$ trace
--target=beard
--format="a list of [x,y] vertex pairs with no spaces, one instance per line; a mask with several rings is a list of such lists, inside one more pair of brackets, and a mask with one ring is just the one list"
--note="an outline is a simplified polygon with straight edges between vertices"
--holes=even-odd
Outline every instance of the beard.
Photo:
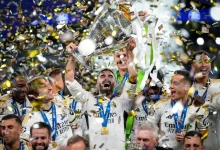
[[[13,145],[14,144],[14,140],[5,140],[4,143],[6,145]],[[3,138],[3,140],[4,140],[4,139]]]
[[49,144],[41,143],[40,144],[34,143],[32,146],[33,150],[37,150],[37,146],[43,146],[44,147],[43,150],[47,150],[49,146]]
[[106,89],[105,89],[103,85],[100,84],[99,87],[100,91],[99,89],[101,95],[102,94],[103,94],[107,96],[111,94],[113,94],[114,90],[114,85],[110,85],[110,88]]

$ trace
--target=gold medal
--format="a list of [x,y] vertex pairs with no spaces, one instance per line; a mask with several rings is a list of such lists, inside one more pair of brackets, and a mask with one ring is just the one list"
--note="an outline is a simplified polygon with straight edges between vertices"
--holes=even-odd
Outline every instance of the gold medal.
[[52,147],[55,148],[57,147],[57,143],[54,141],[52,141]]
[[101,134],[103,135],[107,135],[108,133],[108,128],[106,127],[102,127],[101,130]]

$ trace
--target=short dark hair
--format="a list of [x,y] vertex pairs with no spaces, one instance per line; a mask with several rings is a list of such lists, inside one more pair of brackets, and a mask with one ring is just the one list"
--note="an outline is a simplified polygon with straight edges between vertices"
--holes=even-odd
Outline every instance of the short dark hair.
[[47,129],[48,130],[48,134],[51,135],[51,127],[47,124],[43,122],[37,122],[33,124],[30,129],[30,134],[32,137],[32,133],[33,129]]
[[73,136],[68,139],[67,146],[74,144],[81,141],[85,144],[86,150],[90,149],[89,148],[89,144],[88,141],[81,137],[82,136],[76,135],[74,136]]
[[21,121],[20,117],[17,116],[13,114],[9,114],[4,116],[3,115],[2,121],[5,120],[15,119],[16,122],[20,125],[22,125],[22,121]]
[[63,69],[59,68],[56,68],[50,72],[49,75],[51,77],[55,76],[59,74],[62,74]]
[[176,74],[178,74],[184,76],[184,80],[188,81],[190,84],[190,86],[192,86],[194,79],[190,74],[188,71],[184,70],[177,70],[173,73]]
[[193,54],[192,59],[192,64],[193,62],[196,58],[196,56],[201,55],[208,55],[206,56],[210,57],[209,53],[203,50],[201,50],[197,51],[197,52]]
[[103,69],[100,71],[98,75],[100,75],[102,72],[107,71],[111,72],[114,76],[114,72],[110,69],[107,68]]
[[195,136],[200,137],[201,140],[202,145],[203,144],[203,140],[201,138],[202,138],[202,134],[200,132],[196,131],[190,131],[186,133],[184,137],[183,143],[184,143],[186,138],[188,137],[192,137]]

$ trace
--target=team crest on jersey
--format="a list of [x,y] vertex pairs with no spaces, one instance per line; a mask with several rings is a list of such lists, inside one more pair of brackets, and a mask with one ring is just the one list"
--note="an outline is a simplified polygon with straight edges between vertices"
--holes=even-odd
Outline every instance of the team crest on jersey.
[[60,114],[61,116],[61,120],[63,120],[67,115],[65,112],[64,114]]
[[155,110],[154,109],[150,109],[148,115],[153,116],[155,114]]
[[69,109],[69,111],[70,115],[74,115],[74,111],[71,109]]

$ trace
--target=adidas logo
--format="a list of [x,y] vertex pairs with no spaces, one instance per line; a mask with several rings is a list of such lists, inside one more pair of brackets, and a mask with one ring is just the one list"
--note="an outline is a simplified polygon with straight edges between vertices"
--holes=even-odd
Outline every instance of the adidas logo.
[[170,115],[165,118],[172,119],[173,115]]
[[138,108],[134,111],[139,112],[140,112],[140,109]]

